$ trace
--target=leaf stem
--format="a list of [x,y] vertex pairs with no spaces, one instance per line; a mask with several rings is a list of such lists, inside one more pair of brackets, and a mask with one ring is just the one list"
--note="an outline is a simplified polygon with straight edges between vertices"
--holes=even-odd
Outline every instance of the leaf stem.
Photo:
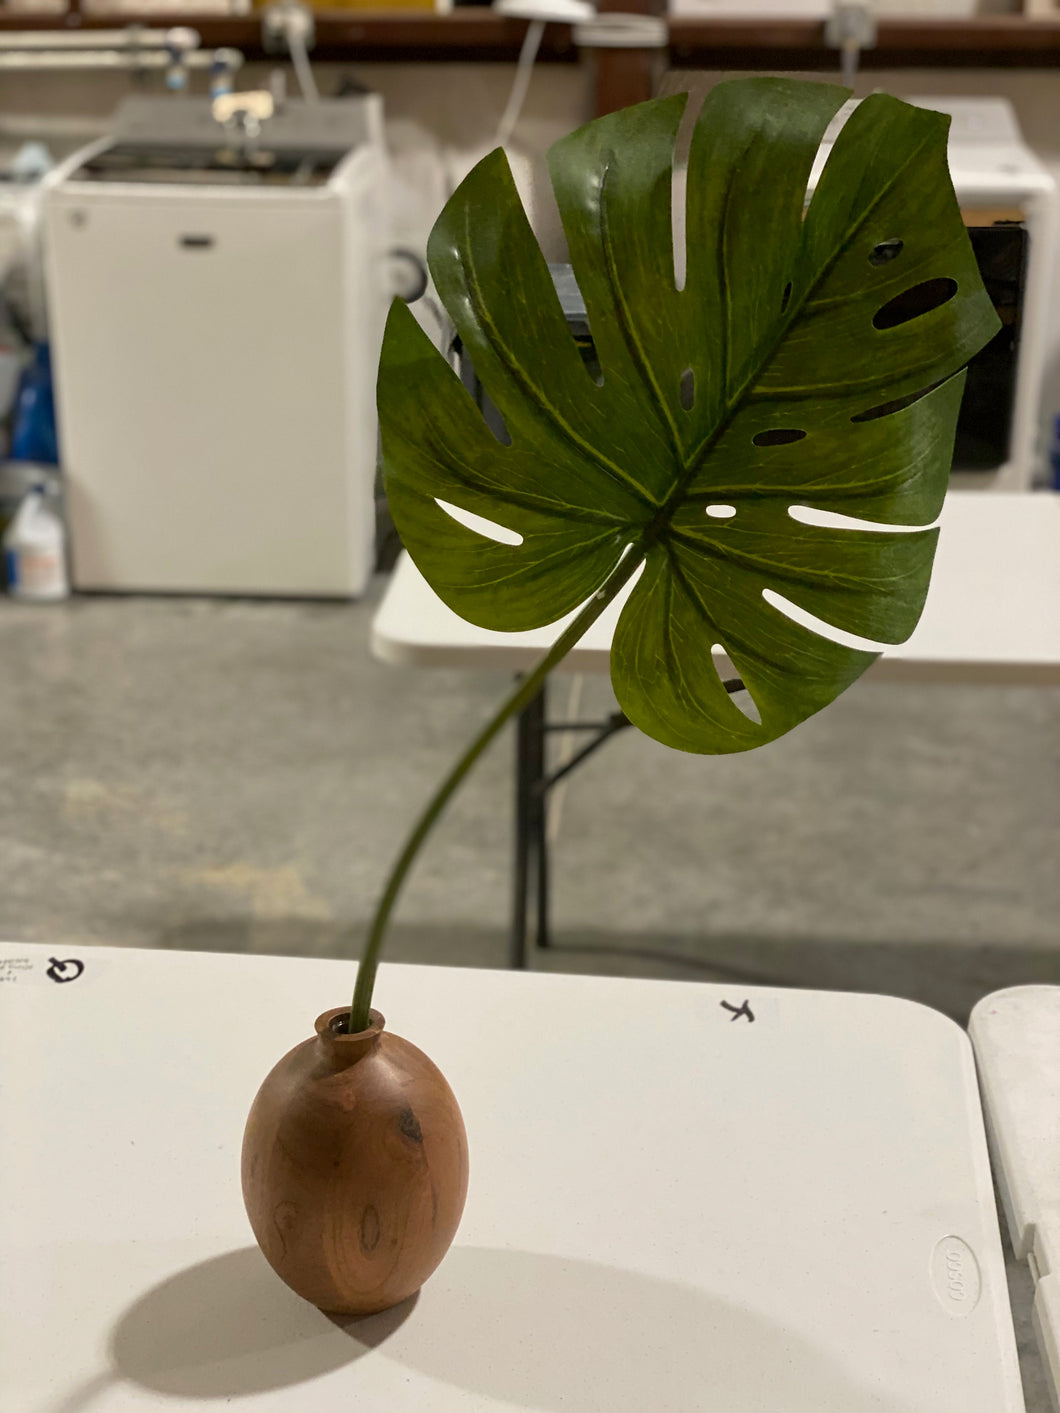
[[537,695],[550,671],[565,657],[633,576],[643,560],[643,547],[640,542],[629,549],[600,589],[589,599],[530,673],[523,677],[463,753],[428,802],[393,865],[373,915],[358,972],[348,1023],[350,1034],[367,1028],[375,979],[391,913],[408,874],[426,838],[465,776],[508,720],[523,710]]

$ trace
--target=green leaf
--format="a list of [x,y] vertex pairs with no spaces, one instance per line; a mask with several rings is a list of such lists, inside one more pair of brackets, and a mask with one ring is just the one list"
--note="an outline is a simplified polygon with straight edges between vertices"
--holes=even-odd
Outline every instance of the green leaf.
[[[459,614],[486,629],[519,630],[553,623],[597,591],[627,552],[645,563],[619,619],[612,652],[612,680],[622,710],[647,734],[686,751],[729,753],[770,742],[835,698],[876,658],[874,644],[904,641],[923,609],[938,530],[933,528],[946,488],[965,363],[998,328],[957,207],[946,165],[947,118],[878,94],[861,102],[837,138],[807,210],[804,196],[822,134],[848,94],[833,86],[764,78],[721,83],[711,92],[695,124],[687,171],[685,283],[676,286],[671,219],[674,149],[685,97],[661,99],[591,123],[552,148],[549,167],[603,378],[598,383],[578,353],[501,150],[480,161],[446,205],[428,244],[432,276],[508,435],[501,441],[403,304],[395,303],[388,322],[378,380],[385,486],[399,531],[415,562],[442,599]],[[712,664],[714,644],[722,644],[753,696],[760,724],[734,704]],[[827,626],[871,643],[851,646],[794,621],[785,604]],[[870,522],[885,528],[812,523],[795,506]],[[446,506],[491,523],[486,536],[456,519]]]

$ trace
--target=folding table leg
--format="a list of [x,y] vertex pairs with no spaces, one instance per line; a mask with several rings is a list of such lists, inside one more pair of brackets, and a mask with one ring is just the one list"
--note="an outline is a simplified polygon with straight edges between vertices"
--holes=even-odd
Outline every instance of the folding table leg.
[[547,801],[542,786],[545,779],[545,751],[547,698],[544,686],[539,694],[518,717],[516,725],[516,764],[512,920],[510,938],[510,965],[516,969],[526,969],[529,958],[529,925],[531,876],[535,885],[535,941],[539,946],[548,944],[548,865],[546,831]]

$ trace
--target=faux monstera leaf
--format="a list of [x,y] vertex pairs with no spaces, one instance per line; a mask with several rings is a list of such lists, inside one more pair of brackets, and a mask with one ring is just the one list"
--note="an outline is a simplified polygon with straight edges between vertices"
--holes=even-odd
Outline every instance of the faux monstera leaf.
[[[870,643],[900,643],[911,633],[923,608],[938,531],[931,527],[945,494],[965,364],[998,328],[954,197],[946,162],[947,119],[879,94],[863,101],[842,128],[807,208],[806,189],[823,133],[848,95],[835,86],[755,78],[718,85],[696,121],[687,168],[685,280],[677,287],[671,218],[674,148],[685,97],[657,100],[591,123],[552,148],[549,167],[599,363],[599,377],[582,362],[500,149],[479,163],[450,200],[432,232],[428,258],[435,283],[511,440],[506,445],[491,431],[454,372],[399,302],[388,321],[378,382],[385,486],[402,541],[435,591],[459,615],[487,629],[518,630],[550,624],[644,561],[613,638],[612,679],[619,704],[638,728],[672,746],[701,753],[745,750],[776,738],[834,699],[874,661],[877,651],[835,641],[789,617],[786,607]],[[760,725],[731,701],[712,663],[713,645],[724,647],[756,703]],[[450,515],[448,505],[508,530],[503,542],[477,533]],[[875,522],[880,529],[851,528],[843,519]]]

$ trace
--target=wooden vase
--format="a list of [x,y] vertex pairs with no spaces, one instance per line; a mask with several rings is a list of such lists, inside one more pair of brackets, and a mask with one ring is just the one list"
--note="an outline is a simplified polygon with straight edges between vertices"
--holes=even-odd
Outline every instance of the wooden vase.
[[315,1023],[316,1036],[292,1049],[266,1077],[248,1115],[242,1153],[243,1198],[257,1242],[277,1274],[297,1293],[328,1313],[359,1315],[382,1311],[414,1293],[438,1266],[454,1237],[465,1202],[468,1172],[466,1134],[458,1105],[442,1073],[417,1047],[385,1030],[385,1018],[373,1009],[369,1028],[351,1036],[340,1029],[348,1018],[348,1007],[325,1012]]

